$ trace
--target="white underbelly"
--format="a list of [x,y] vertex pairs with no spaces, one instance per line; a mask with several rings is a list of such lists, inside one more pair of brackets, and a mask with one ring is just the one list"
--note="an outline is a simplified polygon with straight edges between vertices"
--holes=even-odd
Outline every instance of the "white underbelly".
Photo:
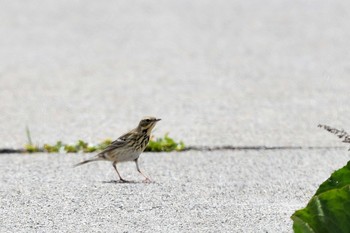
[[118,157],[117,162],[120,162],[133,161],[138,158],[141,153],[139,152],[129,152],[127,153],[120,153]]

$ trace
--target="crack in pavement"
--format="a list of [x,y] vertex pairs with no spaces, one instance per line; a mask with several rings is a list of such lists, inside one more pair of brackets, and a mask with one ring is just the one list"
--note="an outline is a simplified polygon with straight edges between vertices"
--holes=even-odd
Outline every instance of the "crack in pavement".
[[[288,150],[310,150],[331,149],[344,149],[347,147],[343,146],[239,146],[225,145],[223,146],[190,146],[186,147],[182,150],[176,152],[193,151],[208,151],[235,150]],[[26,153],[30,153],[23,149],[1,148],[0,150],[0,154]],[[40,151],[38,152],[34,152],[37,153],[47,153],[44,151]],[[150,153],[147,151],[145,151],[145,153]],[[154,152],[152,153],[156,153],[158,152]]]

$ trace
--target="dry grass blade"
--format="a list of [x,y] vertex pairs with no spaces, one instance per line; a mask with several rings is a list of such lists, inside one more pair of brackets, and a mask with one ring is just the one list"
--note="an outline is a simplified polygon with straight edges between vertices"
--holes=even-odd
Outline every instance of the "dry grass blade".
[[346,143],[350,143],[350,134],[349,134],[345,131],[343,129],[339,130],[335,128],[325,125],[323,125],[319,124],[318,127],[322,128],[333,134],[334,134],[339,137],[337,138],[343,139],[342,143],[343,142]]

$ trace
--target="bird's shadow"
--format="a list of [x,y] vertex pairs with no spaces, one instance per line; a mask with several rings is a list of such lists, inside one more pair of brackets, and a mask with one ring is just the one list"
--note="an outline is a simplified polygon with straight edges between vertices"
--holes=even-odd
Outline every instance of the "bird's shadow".
[[147,181],[149,182],[141,181],[129,181],[115,180],[111,180],[109,181],[102,181],[103,184],[155,184],[155,182],[153,181]]

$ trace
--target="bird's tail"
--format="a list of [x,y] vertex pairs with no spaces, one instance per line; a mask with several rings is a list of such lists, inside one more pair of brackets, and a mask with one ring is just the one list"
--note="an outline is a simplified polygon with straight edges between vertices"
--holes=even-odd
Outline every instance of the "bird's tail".
[[88,163],[101,160],[101,158],[99,157],[95,157],[90,159],[89,159],[81,162],[74,165],[72,166],[75,167]]

